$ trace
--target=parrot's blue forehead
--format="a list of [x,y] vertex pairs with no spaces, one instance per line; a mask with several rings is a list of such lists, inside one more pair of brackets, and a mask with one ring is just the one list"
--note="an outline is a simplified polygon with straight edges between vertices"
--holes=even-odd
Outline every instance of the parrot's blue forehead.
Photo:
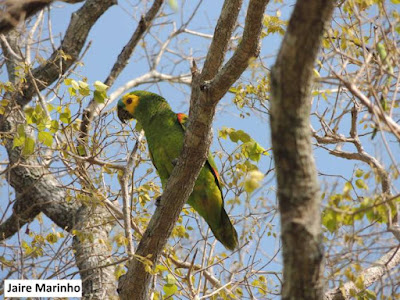
[[124,104],[121,98],[118,102],[117,106],[122,108],[123,106],[124,108]]

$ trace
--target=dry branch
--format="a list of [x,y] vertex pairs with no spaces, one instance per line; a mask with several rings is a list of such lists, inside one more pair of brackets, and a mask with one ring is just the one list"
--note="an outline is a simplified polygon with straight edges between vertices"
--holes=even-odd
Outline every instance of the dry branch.
[[[132,36],[128,42],[124,47],[119,55],[110,72],[110,73],[104,82],[107,86],[111,86],[115,81],[115,80],[127,65],[132,54],[137,45],[147,31],[150,27],[153,21],[157,15],[164,1],[165,0],[155,0],[153,4],[146,14],[146,15],[141,18],[137,27]],[[90,125],[92,121],[95,116],[96,110],[98,110],[99,104],[93,98],[89,104],[87,108],[83,111],[82,122],[80,128],[81,133],[79,138],[79,142],[84,142],[87,138],[90,129]]]
[[[389,272],[400,264],[400,248],[396,247],[383,256],[370,267],[362,271],[357,277],[363,278],[363,283],[365,289],[381,279],[385,275],[389,274]],[[346,300],[351,298],[350,291],[357,293],[362,291],[352,282],[347,282],[340,288],[335,288],[330,290],[326,292],[324,296],[324,300]]]

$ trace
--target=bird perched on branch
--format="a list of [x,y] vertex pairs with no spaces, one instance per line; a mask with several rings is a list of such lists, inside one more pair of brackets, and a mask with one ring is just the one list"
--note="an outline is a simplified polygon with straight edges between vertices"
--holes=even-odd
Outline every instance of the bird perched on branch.
[[[164,188],[183,147],[185,124],[187,116],[181,113],[174,113],[166,100],[162,97],[154,93],[143,91],[134,91],[123,96],[118,103],[118,117],[124,124],[126,120],[135,119],[139,122],[145,133],[146,138],[151,159],[160,177],[163,186]],[[221,182],[212,156],[210,153],[196,181],[193,191],[188,200],[188,204],[192,206],[206,221],[217,239],[228,249],[232,250],[236,248],[238,244],[238,238],[237,233],[230,220],[224,208],[224,202],[221,187]]]

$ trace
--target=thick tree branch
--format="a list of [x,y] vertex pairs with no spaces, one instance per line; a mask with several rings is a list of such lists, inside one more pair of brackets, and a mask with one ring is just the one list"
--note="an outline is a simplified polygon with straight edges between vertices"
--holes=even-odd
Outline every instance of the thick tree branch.
[[[14,226],[14,231],[21,227],[21,220],[28,223],[38,212],[43,212],[56,224],[62,228],[69,231],[75,230],[74,247],[77,267],[79,268],[84,288],[84,297],[88,299],[109,299],[115,297],[116,283],[114,276],[114,268],[111,264],[104,268],[97,268],[112,257],[111,248],[107,246],[107,239],[113,223],[109,219],[109,211],[103,206],[93,207],[81,206],[78,211],[78,203],[66,201],[66,194],[65,187],[49,172],[48,168],[41,166],[34,155],[27,157],[23,156],[19,147],[14,148],[12,136],[15,132],[17,125],[25,123],[24,114],[20,106],[12,108],[8,113],[1,116],[0,121],[0,131],[7,134],[3,138],[8,154],[10,163],[8,179],[16,192],[17,200],[13,208],[13,215],[9,222],[16,220],[18,226]],[[50,85],[63,74],[75,63],[84,44],[90,29],[107,9],[114,4],[114,0],[87,0],[80,10],[73,14],[71,21],[61,45],[46,62],[32,71],[29,71],[28,84],[22,87],[22,93],[15,93],[16,101],[22,106],[29,102],[34,94]],[[14,66],[8,64],[11,81],[15,71]],[[61,58],[63,53],[67,58]],[[22,219],[29,216],[28,220]],[[7,234],[11,234],[10,229]]]
[[234,30],[238,15],[242,6],[243,0],[225,0],[221,13],[216,26],[211,44],[208,52],[206,58],[203,69],[202,76],[202,80],[209,80],[213,78],[217,73],[222,64],[230,42],[233,31]]
[[21,228],[21,227],[30,222],[31,222],[40,211],[39,207],[33,207],[25,210],[17,211],[20,206],[14,206],[13,208],[14,210],[9,218],[3,222],[0,226],[0,241],[4,240],[12,236],[18,232]]
[[240,76],[248,66],[250,60],[257,57],[259,53],[259,39],[262,29],[262,24],[265,8],[269,1],[250,1],[246,17],[244,30],[242,39],[237,49],[232,56],[211,82],[209,87],[214,99],[220,100]]
[[[207,89],[203,89],[205,85],[194,64],[192,71],[193,77],[192,86],[191,103],[189,115],[189,123],[186,131],[184,145],[182,152],[164,190],[159,206],[152,217],[145,233],[139,244],[135,254],[139,256],[146,257],[154,264],[161,254],[183,207],[193,189],[194,183],[202,166],[206,158],[211,140],[210,134],[212,121],[218,101]],[[145,269],[143,263],[134,258],[129,264],[126,276],[120,278],[119,287],[121,299],[148,299],[148,291],[152,276]],[[263,10],[256,15],[260,18],[246,18],[248,23],[254,22],[256,25],[250,27],[261,27],[263,13],[268,0],[259,1],[251,0],[249,6],[249,12],[253,12],[253,7]],[[260,36],[256,34],[262,30],[253,32],[257,36],[251,41],[256,44],[248,47],[257,48]],[[237,70],[232,71],[239,76],[244,70],[239,65]],[[260,2],[264,5],[258,5]],[[223,15],[228,12],[222,12]],[[221,98],[224,95],[219,94]]]
[[[364,288],[368,288],[370,286],[374,283],[380,280],[383,276],[388,274],[391,270],[400,265],[400,247],[396,247],[383,256],[370,267],[362,271],[356,278],[363,278]],[[332,289],[326,292],[324,296],[324,300],[346,300],[351,298],[350,293],[352,290],[357,293],[362,292],[355,284],[354,282],[347,282],[341,287]]]
[[16,26],[21,22],[33,15],[44,8],[54,0],[10,0],[4,1],[1,5],[3,6],[0,17],[0,33],[4,33],[12,29]]
[[[115,267],[112,263],[112,248],[107,243],[109,234],[112,228],[113,223],[107,210],[101,205],[95,204],[91,206],[82,205],[76,215],[77,223],[75,227],[75,235],[73,241],[73,246],[76,264],[80,271],[80,275],[82,280],[83,299],[113,299],[117,297],[116,292],[116,279],[114,275],[114,271]],[[105,267],[99,268],[103,265],[108,265]]]
[[314,159],[312,153],[310,122],[310,102],[313,64],[316,58],[325,26],[330,20],[334,6],[334,1],[328,0],[309,1],[305,0],[297,1],[276,61],[271,73],[271,131],[278,186],[278,195],[281,218],[281,223],[283,258],[284,265],[282,299],[321,299],[323,295],[322,280],[323,261],[320,212],[320,202],[321,198]]
[[[39,212],[43,212],[56,224],[62,228],[69,231],[73,228],[75,222],[73,217],[78,208],[76,202],[69,202],[65,201],[66,194],[63,185],[44,167],[33,157],[24,157],[21,152],[21,148],[13,146],[13,138],[8,135],[4,135],[3,140],[3,144],[7,151],[9,159],[9,165],[7,173],[7,179],[10,184],[15,190],[16,196],[16,200],[13,207],[13,214],[6,224],[2,225],[8,227],[8,234],[13,234],[11,230],[16,231],[26,223],[31,221]],[[7,115],[7,119],[4,119],[4,114],[0,119],[0,131],[6,133],[13,134],[17,125],[23,123],[23,111],[19,108],[15,108]]]
[[[5,33],[10,30],[17,26],[19,23],[24,21],[35,14],[39,11],[43,9],[55,0],[5,0],[1,1],[2,9],[0,16],[0,33]],[[77,3],[85,0],[60,0],[68,3]]]
[[[83,6],[76,12],[72,14],[70,23],[60,46],[43,64],[32,70],[32,74],[38,84],[39,89],[42,90],[50,85],[69,69],[76,61],[85,43],[90,30],[104,12],[110,7],[116,3],[116,0],[87,0]],[[31,78],[27,78],[27,83],[22,86],[20,92],[16,94],[16,100],[19,105],[23,106],[30,102],[33,96],[36,92]]]

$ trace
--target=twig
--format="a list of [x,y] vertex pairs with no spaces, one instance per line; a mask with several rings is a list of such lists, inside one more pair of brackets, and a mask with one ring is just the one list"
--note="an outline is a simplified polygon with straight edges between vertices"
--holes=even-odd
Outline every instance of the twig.
[[130,257],[134,255],[134,250],[132,241],[131,228],[131,211],[129,197],[128,186],[128,182],[131,172],[131,170],[137,161],[138,160],[137,153],[136,155],[139,145],[144,137],[144,132],[142,131],[139,136],[133,149],[130,155],[127,163],[122,175],[120,179],[121,189],[123,201],[123,209],[124,223],[125,237],[127,241],[127,252]]

